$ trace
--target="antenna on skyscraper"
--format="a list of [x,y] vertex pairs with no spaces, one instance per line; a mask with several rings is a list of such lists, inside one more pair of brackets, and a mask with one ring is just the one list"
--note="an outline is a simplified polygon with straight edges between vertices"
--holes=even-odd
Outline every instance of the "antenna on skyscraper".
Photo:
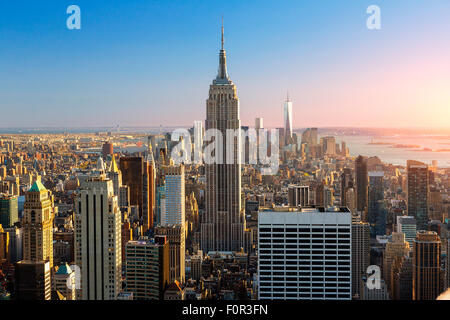
[[224,50],[224,26],[223,21],[223,17],[222,15],[222,20],[221,35],[221,49]]

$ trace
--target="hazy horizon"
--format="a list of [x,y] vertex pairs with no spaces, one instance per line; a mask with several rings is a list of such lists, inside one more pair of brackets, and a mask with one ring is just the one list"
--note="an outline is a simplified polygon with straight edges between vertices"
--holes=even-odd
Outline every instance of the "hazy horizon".
[[[130,132],[143,133],[149,131],[165,133],[180,128],[188,129],[193,127],[192,123],[191,125],[171,126],[95,126],[69,126],[15,127],[0,127],[0,134],[19,134],[23,131],[30,132],[42,132],[44,135],[50,132],[55,133],[73,132],[78,133],[95,133],[101,131],[115,133],[132,133]],[[407,136],[421,135],[423,136],[448,137],[450,140],[450,128],[401,127],[394,128],[382,127],[322,127],[318,126],[319,133],[328,133],[336,135],[376,135],[385,136],[399,134]],[[294,127],[293,132],[300,132],[310,127]],[[266,127],[266,129],[274,129],[278,127]],[[251,123],[248,127],[255,127]],[[247,126],[245,123],[241,126]]]

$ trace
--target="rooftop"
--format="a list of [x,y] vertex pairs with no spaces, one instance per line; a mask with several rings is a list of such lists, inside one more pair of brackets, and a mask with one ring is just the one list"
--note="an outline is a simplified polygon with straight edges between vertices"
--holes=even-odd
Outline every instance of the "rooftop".
[[67,263],[64,263],[59,266],[57,271],[56,274],[68,274],[72,273],[72,270]]
[[27,191],[30,192],[36,192],[47,191],[47,190],[44,186],[40,180],[36,180],[29,190]]
[[313,205],[310,205],[301,207],[277,206],[274,207],[260,212],[290,212],[309,213],[330,212],[350,212],[350,210],[346,207],[335,207],[337,206],[330,207],[326,207]]

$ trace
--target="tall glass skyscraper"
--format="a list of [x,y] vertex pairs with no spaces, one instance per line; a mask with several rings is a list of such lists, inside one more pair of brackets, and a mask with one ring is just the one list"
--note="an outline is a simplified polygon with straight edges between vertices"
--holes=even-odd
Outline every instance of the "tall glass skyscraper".
[[9,228],[13,226],[18,220],[18,197],[13,195],[0,194],[0,224],[5,228]]
[[411,160],[407,160],[407,172],[408,178],[407,183],[408,205],[408,215],[414,216],[417,222],[417,230],[427,230],[428,216],[428,203],[429,179],[428,166],[422,162]]
[[284,104],[284,124],[285,140],[286,138],[285,144],[287,145],[292,143],[292,102],[288,95],[286,100]]

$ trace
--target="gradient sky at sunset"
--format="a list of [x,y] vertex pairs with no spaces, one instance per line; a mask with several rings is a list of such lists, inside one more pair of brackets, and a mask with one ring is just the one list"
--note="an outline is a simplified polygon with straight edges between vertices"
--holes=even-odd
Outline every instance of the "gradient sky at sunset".
[[[195,120],[204,120],[208,88],[217,71],[221,16],[224,15],[229,74],[237,86],[240,99],[242,125],[253,125],[254,117],[263,117],[266,127],[282,126],[282,104],[288,90],[293,102],[293,127],[324,126],[395,127],[424,126],[450,127],[450,0],[374,0],[268,1],[264,0],[190,1],[140,1],[62,0],[30,1],[0,1],[0,127],[93,126],[127,126],[190,125]],[[66,28],[66,7],[74,3],[81,7],[82,29],[71,31]],[[381,7],[382,29],[374,31],[366,28],[366,8],[373,3]]]

